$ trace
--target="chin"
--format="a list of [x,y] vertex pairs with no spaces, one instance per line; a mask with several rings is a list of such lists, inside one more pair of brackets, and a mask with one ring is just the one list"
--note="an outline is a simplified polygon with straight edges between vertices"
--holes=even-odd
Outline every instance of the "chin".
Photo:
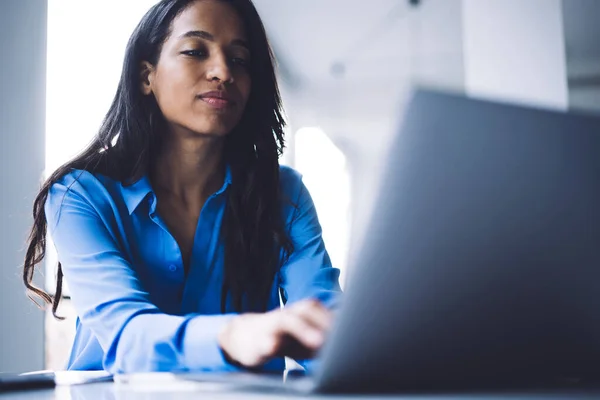
[[215,124],[200,124],[202,125],[190,126],[189,130],[200,136],[209,137],[224,137],[228,135],[234,128],[227,125]]
[[225,137],[235,128],[239,119],[234,116],[218,115],[220,116],[206,115],[196,121],[202,123],[190,124],[194,128],[193,131],[210,136]]

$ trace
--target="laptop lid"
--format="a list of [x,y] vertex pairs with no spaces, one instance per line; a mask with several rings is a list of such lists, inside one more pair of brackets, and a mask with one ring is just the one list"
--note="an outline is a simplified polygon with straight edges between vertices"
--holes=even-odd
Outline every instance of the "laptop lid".
[[593,376],[600,368],[600,124],[599,118],[471,99],[458,95],[419,90],[413,95],[402,126],[391,145],[382,183],[363,243],[352,260],[345,298],[333,332],[321,356],[317,380],[319,391],[386,391],[533,383]]

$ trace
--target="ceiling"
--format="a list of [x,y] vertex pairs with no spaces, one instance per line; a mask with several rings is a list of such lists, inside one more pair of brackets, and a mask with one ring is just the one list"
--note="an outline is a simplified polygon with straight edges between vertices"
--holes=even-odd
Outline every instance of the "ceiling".
[[[312,80],[340,76],[364,78],[375,75],[394,76],[403,75],[416,54],[439,60],[456,55],[460,49],[456,43],[457,35],[448,34],[448,27],[460,21],[461,15],[451,10],[460,8],[460,0],[421,0],[418,7],[411,6],[409,0],[303,0],[253,0],[262,17],[285,70],[290,78]],[[562,0],[566,50],[569,61],[600,60],[600,0]]]
[[[285,74],[294,84],[332,79],[366,79],[370,80],[404,78],[415,68],[414,62],[416,57],[434,58],[440,61],[445,57],[454,55],[461,51],[457,46],[457,35],[448,35],[447,26],[459,25],[460,16],[457,12],[460,0],[426,0],[418,7],[411,6],[409,0],[349,0],[308,0],[296,1],[254,0],[264,22]],[[450,20],[455,17],[456,23]]]
[[[407,88],[415,81],[460,88],[464,78],[461,0],[422,0],[417,8],[407,0],[253,0],[263,19],[279,60],[283,91],[289,113],[302,125],[317,123],[327,128],[332,137],[361,137],[365,128],[391,131]],[[600,74],[600,0],[562,0],[563,6],[565,37],[569,73],[575,85],[579,75]],[[372,140],[360,144],[368,147],[374,144]]]
[[264,22],[277,56],[287,111],[295,125],[319,125],[337,142],[350,141],[364,153],[380,154],[380,148],[386,144],[386,134],[392,133],[403,108],[402,101],[410,84],[419,76],[435,75],[445,77],[448,87],[462,81],[462,51],[460,5],[461,0],[423,0],[419,7],[412,6],[408,0],[263,0],[253,0]]

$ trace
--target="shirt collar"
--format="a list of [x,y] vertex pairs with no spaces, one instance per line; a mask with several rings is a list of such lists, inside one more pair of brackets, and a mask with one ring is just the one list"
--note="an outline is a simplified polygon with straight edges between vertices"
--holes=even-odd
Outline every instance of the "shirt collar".
[[122,191],[123,197],[130,215],[133,213],[143,200],[147,197],[149,193],[152,193],[152,188],[149,181],[148,177],[144,175],[144,176],[134,183],[130,185],[124,186],[122,183]]
[[[153,192],[150,182],[147,176],[145,175],[134,183],[130,185],[125,186],[121,183],[123,197],[130,215],[131,215],[148,195]],[[231,171],[229,166],[227,164],[225,172],[225,176],[223,186],[216,192],[216,196],[222,194],[232,182]]]

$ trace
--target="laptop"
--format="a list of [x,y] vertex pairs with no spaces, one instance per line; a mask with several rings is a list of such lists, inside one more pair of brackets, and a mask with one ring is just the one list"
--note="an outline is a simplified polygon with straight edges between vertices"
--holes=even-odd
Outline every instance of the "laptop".
[[473,99],[454,94],[418,89],[413,95],[402,123],[392,143],[374,209],[359,250],[352,257],[345,294],[329,339],[318,356],[318,367],[310,377],[285,380],[253,374],[216,375],[204,374],[181,375],[183,380],[233,382],[245,388],[271,388],[303,393],[394,392],[579,384],[594,381],[600,374],[600,118]]
[[112,377],[108,372],[102,371],[60,371],[42,370],[18,374],[19,373],[0,373],[0,393],[10,391],[27,390],[49,388],[53,388],[56,386],[69,386],[112,381]]
[[34,373],[27,374],[7,373],[0,373],[0,394],[4,392],[35,389],[52,388],[55,386],[55,374],[49,371],[41,371]]

